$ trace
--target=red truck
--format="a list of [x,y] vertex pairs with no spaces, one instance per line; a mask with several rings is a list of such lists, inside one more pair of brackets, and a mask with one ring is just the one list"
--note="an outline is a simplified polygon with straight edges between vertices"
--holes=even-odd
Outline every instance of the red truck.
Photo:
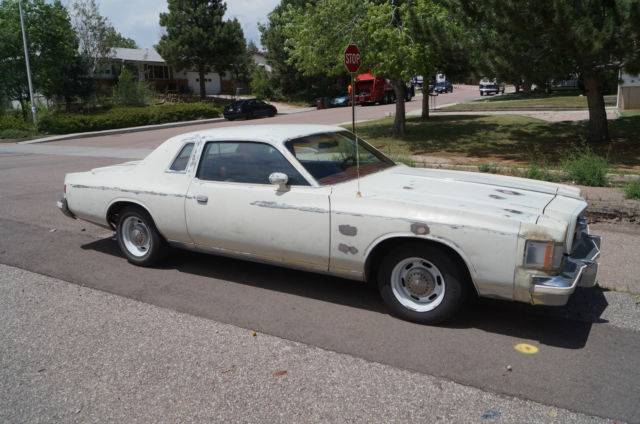
[[[364,73],[356,76],[355,81],[355,103],[359,105],[372,104],[383,104],[394,103],[396,99],[395,93],[392,86],[388,80],[384,78],[375,76],[370,73]],[[405,100],[410,101],[414,94],[414,90],[411,89],[411,87],[407,87]]]

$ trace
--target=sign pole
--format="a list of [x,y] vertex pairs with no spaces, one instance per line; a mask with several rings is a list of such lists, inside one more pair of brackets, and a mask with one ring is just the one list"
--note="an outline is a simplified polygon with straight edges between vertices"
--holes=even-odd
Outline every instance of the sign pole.
[[28,49],[27,41],[24,23],[24,19],[22,7],[20,0],[18,2],[21,28],[26,68],[28,84],[29,93],[31,105],[32,118],[35,126],[37,129],[37,122],[35,101],[34,96],[32,83]]
[[359,152],[359,141],[356,133],[355,112],[355,96],[356,86],[355,84],[356,80],[355,76],[361,65],[361,57],[359,49],[355,43],[351,43],[345,48],[344,55],[344,64],[351,77],[351,92],[352,122],[352,131],[355,137],[356,149],[356,161],[357,183],[357,197],[361,197],[360,186]]

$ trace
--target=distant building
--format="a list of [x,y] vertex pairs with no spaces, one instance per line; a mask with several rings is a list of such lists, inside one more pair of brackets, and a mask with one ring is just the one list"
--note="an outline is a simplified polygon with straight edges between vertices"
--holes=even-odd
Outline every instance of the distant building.
[[640,109],[640,75],[634,75],[621,71],[618,86],[618,92],[617,101],[618,109],[621,110]]
[[268,72],[272,72],[272,68],[268,63],[266,56],[266,54],[262,52],[254,52],[252,55],[253,60],[256,65],[264,67]]
[[[115,84],[123,66],[127,66],[136,75],[139,80],[148,82],[156,92],[184,92],[189,91],[195,94],[199,93],[200,88],[199,73],[192,71],[177,71],[168,66],[165,61],[154,48],[137,49],[121,48],[113,48],[107,63],[101,66],[96,73],[95,77],[99,86],[110,87]],[[225,72],[222,76],[215,72],[205,73],[205,88],[207,96],[219,94],[227,87],[233,87],[230,74]],[[265,59],[262,65],[262,59],[255,56],[264,56],[255,54],[254,58],[257,64],[263,66],[268,67]]]

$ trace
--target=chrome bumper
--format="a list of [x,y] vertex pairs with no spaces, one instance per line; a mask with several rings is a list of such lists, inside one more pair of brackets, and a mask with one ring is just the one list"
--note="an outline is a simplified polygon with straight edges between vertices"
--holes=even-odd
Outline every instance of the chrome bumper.
[[559,275],[551,277],[533,277],[531,295],[533,304],[560,306],[565,305],[577,286],[586,287],[593,287],[596,283],[598,265],[597,260],[600,254],[601,237],[590,234],[585,220],[579,219],[571,254],[564,259],[563,269]]
[[62,198],[62,199],[56,202],[56,204],[58,208],[64,215],[70,218],[76,219],[76,216],[69,210],[66,198]]

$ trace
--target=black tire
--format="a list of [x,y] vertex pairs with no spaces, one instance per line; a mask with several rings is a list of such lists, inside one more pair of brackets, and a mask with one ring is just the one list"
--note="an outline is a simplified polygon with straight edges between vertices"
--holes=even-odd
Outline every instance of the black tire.
[[[157,264],[165,258],[168,251],[168,247],[167,243],[158,231],[150,215],[143,209],[139,207],[127,207],[119,214],[119,218],[116,230],[116,236],[120,249],[130,263],[140,266],[149,267]],[[130,218],[140,221],[148,229],[146,237],[148,236],[149,246],[143,255],[135,255],[126,245],[124,232],[126,231],[124,224]]]
[[[378,273],[378,286],[381,296],[393,314],[400,318],[417,323],[428,324],[436,324],[444,322],[453,317],[470,296],[470,287],[466,279],[466,275],[457,262],[444,251],[436,247],[419,242],[407,242],[391,250],[382,260]],[[439,304],[432,310],[420,312],[409,308],[401,303],[393,292],[391,281],[393,271],[397,264],[412,257],[423,259],[434,265],[440,272],[444,281],[444,294]]]
[[480,92],[480,96],[484,96],[484,93],[482,92]]

